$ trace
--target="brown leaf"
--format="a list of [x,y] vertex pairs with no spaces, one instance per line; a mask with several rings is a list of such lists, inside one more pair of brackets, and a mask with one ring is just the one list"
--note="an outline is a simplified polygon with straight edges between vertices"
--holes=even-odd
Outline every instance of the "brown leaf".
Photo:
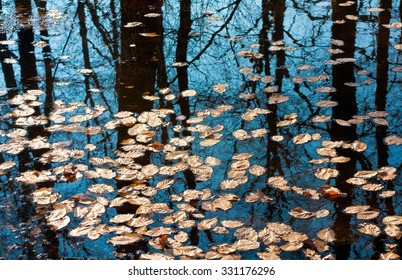
[[318,168],[315,174],[316,177],[323,180],[328,180],[331,178],[337,177],[339,175],[339,171],[335,169],[329,168]]
[[325,228],[317,233],[317,236],[321,239],[327,242],[332,242],[336,240],[335,232],[331,229],[329,228]]
[[197,226],[199,230],[207,230],[212,228],[215,227],[218,221],[218,218],[214,217],[216,218],[208,219],[204,220],[199,222]]
[[303,219],[308,219],[316,215],[315,214],[315,213],[304,210],[300,207],[296,207],[289,212],[288,213],[292,216],[296,218]]
[[367,220],[374,219],[377,217],[378,217],[379,213],[378,211],[362,211],[364,212],[359,212],[356,217],[357,217],[357,219]]
[[379,227],[373,224],[365,223],[360,224],[361,227],[358,230],[359,232],[376,237],[380,235],[381,233],[381,231]]
[[108,241],[108,243],[112,243],[113,246],[126,245],[131,244],[143,239],[143,237],[139,235],[130,233],[130,234],[119,235],[111,238]]
[[247,239],[242,239],[240,240],[239,240],[233,244],[236,248],[238,250],[242,251],[255,250],[259,248],[260,247],[260,243],[256,241],[252,241]]

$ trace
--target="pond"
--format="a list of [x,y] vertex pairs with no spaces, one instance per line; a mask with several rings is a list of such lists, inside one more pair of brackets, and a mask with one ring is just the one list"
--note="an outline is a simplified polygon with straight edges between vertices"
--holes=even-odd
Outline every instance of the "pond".
[[244,259],[315,259],[399,259],[402,252],[402,128],[402,4],[396,0],[331,1],[327,0],[225,0],[217,1],[197,0],[109,0],[55,1],[1,0],[0,5],[0,233],[0,259]]

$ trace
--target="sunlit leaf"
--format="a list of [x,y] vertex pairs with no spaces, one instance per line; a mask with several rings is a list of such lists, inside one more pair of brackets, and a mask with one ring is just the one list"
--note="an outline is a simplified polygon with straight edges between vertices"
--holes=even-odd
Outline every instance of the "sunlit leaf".
[[288,242],[281,246],[279,247],[284,251],[289,252],[296,251],[303,247],[303,242],[299,242],[295,241],[297,242]]
[[134,217],[134,214],[119,214],[115,216],[109,220],[112,223],[124,223],[130,220]]
[[91,185],[88,189],[88,191],[93,192],[91,193],[104,194],[114,192],[114,188],[112,186],[104,184],[93,184],[95,185]]
[[212,228],[215,227],[218,221],[218,218],[214,218],[210,219],[206,219],[199,222],[197,226],[199,230],[207,230]]
[[174,184],[174,180],[164,180],[159,182],[158,182],[156,186],[154,187],[158,190],[166,189],[170,187]]
[[325,228],[317,233],[317,236],[321,239],[327,242],[332,242],[336,240],[335,232],[331,229],[329,228]]
[[121,235],[110,238],[107,242],[112,244],[113,246],[126,245],[134,243],[143,239],[143,237],[139,235],[135,234],[123,234],[125,235]]
[[396,225],[392,224],[387,224],[384,230],[387,235],[394,238],[399,239],[402,237],[402,232],[400,228]]
[[303,219],[308,219],[316,215],[315,214],[315,213],[304,210],[300,207],[296,207],[289,212],[288,213],[292,216],[296,218]]
[[365,190],[366,191],[379,191],[383,189],[384,187],[383,185],[379,184],[366,184],[362,186],[361,185],[361,189]]
[[237,250],[244,251],[255,250],[259,248],[260,247],[260,243],[256,241],[252,241],[247,239],[243,239],[236,241],[233,245],[235,246]]
[[383,224],[390,225],[401,225],[402,223],[402,216],[398,216],[394,215],[395,216],[389,216],[385,217],[382,221]]
[[329,168],[318,168],[315,174],[316,177],[323,180],[329,180],[330,178],[334,178],[338,176],[339,175],[339,171],[335,169]]
[[296,144],[304,144],[310,141],[311,141],[311,135],[308,133],[305,133],[298,135],[293,138],[293,142]]
[[346,207],[343,211],[346,213],[351,214],[357,214],[361,212],[363,212],[369,209],[371,207],[368,205],[358,205],[354,206],[350,206]]
[[161,227],[158,227],[150,229],[144,233],[144,235],[154,237],[156,237],[164,235],[168,235],[172,233],[172,229],[171,228]]
[[359,224],[360,226],[360,228],[358,230],[359,232],[376,237],[380,235],[381,233],[381,231],[379,227],[373,224],[365,223]]
[[222,84],[220,83],[213,86],[213,91],[217,92],[218,93],[224,93],[229,85],[227,84]]

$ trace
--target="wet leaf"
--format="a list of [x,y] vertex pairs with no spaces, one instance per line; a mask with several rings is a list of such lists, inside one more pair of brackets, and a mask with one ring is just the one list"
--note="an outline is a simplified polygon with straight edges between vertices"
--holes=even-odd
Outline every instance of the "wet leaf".
[[315,214],[315,213],[304,210],[300,207],[296,207],[289,212],[288,213],[292,216],[296,218],[303,219],[308,219],[316,215]]
[[218,221],[218,218],[211,218],[213,219],[208,219],[200,221],[197,226],[199,230],[207,230],[212,228],[215,227]]
[[357,219],[367,220],[374,219],[378,217],[379,213],[378,211],[367,211],[369,210],[357,213]]
[[237,187],[239,186],[239,182],[236,180],[225,180],[220,183],[220,188],[224,190],[228,189],[232,189]]
[[339,171],[335,169],[329,168],[318,168],[315,174],[316,177],[323,180],[329,180],[330,178],[334,178],[338,176],[339,175]]
[[362,186],[361,185],[361,189],[365,190],[366,191],[379,191],[383,189],[384,187],[383,185],[379,184],[366,184]]
[[320,210],[316,212],[315,211],[315,216],[318,218],[323,218],[329,215],[330,214],[329,210],[325,209],[321,210]]
[[384,191],[380,193],[379,196],[381,198],[388,198],[392,197],[397,193],[394,191]]
[[296,251],[303,247],[303,242],[288,242],[283,245],[279,247],[284,251],[289,252]]
[[220,83],[213,86],[213,91],[214,91],[221,94],[224,93],[229,85],[227,84],[222,84]]
[[336,240],[335,232],[331,229],[329,228],[325,228],[317,233],[317,236],[321,239],[327,242],[332,242]]
[[293,138],[293,142],[296,144],[304,144],[310,141],[311,141],[311,135],[307,133],[303,133],[303,134],[298,135]]
[[108,243],[110,243],[114,246],[126,245],[134,243],[143,239],[143,237],[139,235],[129,233],[131,234],[126,234],[113,237],[108,240]]
[[221,221],[221,223],[224,227],[231,228],[235,228],[243,226],[243,222],[239,221],[231,220],[223,220],[225,221]]
[[325,100],[321,101],[318,102],[314,104],[316,105],[316,106],[324,108],[329,108],[337,106],[339,104],[335,101]]
[[144,233],[144,235],[152,237],[158,237],[164,235],[168,235],[172,233],[173,232],[171,228],[162,227],[161,225],[161,227],[157,227],[150,229]]
[[260,259],[265,260],[281,260],[281,259],[277,254],[268,252],[258,252],[257,255]]
[[88,189],[88,191],[93,192],[91,193],[102,194],[110,193],[114,192],[114,188],[112,186],[104,184],[93,184],[95,185],[91,185]]
[[346,213],[351,214],[357,214],[361,212],[363,212],[369,209],[371,207],[368,205],[358,205],[354,206],[350,206],[346,207],[343,211]]
[[392,167],[383,167],[378,170],[378,176],[383,180],[391,180],[395,178],[396,176],[396,168]]
[[398,216],[394,215],[396,216],[389,216],[385,217],[382,221],[383,224],[390,225],[401,225],[402,223],[402,216]]
[[112,223],[124,223],[130,220],[134,217],[134,214],[120,214],[115,216],[109,220]]
[[400,258],[401,257],[397,254],[392,252],[388,252],[380,255],[380,260],[399,260]]
[[170,187],[174,184],[174,180],[165,180],[158,182],[156,186],[154,187],[158,190],[161,190],[166,189]]
[[381,231],[379,227],[373,224],[363,223],[358,225],[361,227],[358,230],[359,232],[376,237],[378,237],[381,233]]
[[239,228],[235,231],[234,235],[237,239],[242,240],[240,239],[245,239],[253,241],[257,241],[258,239],[258,235],[256,231],[251,227],[247,227],[243,228]]

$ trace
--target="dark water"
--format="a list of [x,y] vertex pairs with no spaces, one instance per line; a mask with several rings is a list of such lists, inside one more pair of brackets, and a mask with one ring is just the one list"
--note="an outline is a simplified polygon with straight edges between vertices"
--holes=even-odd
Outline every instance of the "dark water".
[[398,0],[316,1],[250,1],[152,1],[44,1],[2,0],[0,19],[0,178],[0,259],[126,259],[149,258],[306,259],[310,258],[361,259],[400,258],[402,213],[401,149],[402,6]]

